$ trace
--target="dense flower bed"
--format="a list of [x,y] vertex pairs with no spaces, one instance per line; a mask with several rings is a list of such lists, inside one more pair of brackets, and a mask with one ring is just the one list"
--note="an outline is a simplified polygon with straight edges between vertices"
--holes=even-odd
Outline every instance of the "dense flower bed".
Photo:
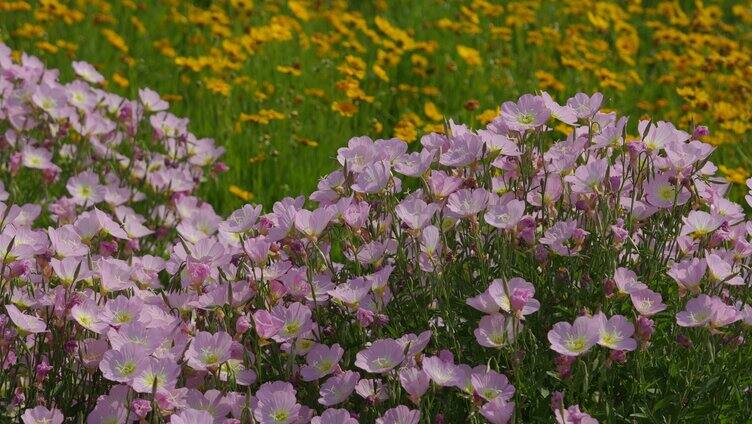
[[[601,111],[602,95],[579,94],[559,105],[546,92],[503,103],[498,116],[478,131],[450,121],[444,133],[424,135],[416,152],[399,140],[356,137],[336,153],[340,167],[321,180],[311,197],[285,198],[265,214],[260,206],[246,205],[224,219],[191,193],[208,171],[222,171],[221,150],[187,132],[187,122],[170,114],[157,94],[145,89],[138,100],[126,100],[95,88],[100,76],[84,62],[73,65],[80,79],[64,85],[37,60],[26,55],[17,65],[3,48],[0,57],[4,213],[0,226],[2,328],[0,388],[3,419],[37,424],[84,420],[90,424],[131,422],[210,423],[310,423],[527,422],[555,419],[558,423],[627,422],[638,419],[695,420],[711,417],[737,422],[748,414],[751,373],[745,365],[751,352],[744,339],[752,320],[749,289],[750,225],[741,206],[724,198],[728,183],[716,176],[705,126],[686,132],[667,122],[638,121]],[[572,129],[564,139],[550,129],[560,124]],[[626,137],[628,126],[635,127],[639,137]]]
[[523,0],[324,1],[316,0],[178,0],[150,1],[138,0],[34,1],[14,0],[0,3],[0,34],[15,49],[40,55],[49,64],[67,68],[69,60],[87,60],[107,78],[110,90],[124,94],[143,84],[155,89],[194,121],[194,130],[223,138],[231,169],[214,189],[202,192],[224,214],[252,199],[268,206],[284,196],[310,192],[319,176],[329,170],[330,154],[354,133],[417,142],[423,134],[442,131],[445,117],[481,126],[498,114],[498,99],[543,89],[560,101],[576,91],[602,91],[610,106],[638,120],[655,115],[685,128],[705,121],[713,133],[703,141],[723,146],[715,157],[720,173],[742,186],[752,163],[747,146],[752,130],[752,74],[752,9],[745,0],[686,1],[666,0],[644,1],[599,0],[561,1]]

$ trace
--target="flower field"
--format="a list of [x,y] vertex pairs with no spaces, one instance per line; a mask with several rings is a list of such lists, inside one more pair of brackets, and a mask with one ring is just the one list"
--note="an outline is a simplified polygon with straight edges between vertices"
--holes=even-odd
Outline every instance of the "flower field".
[[752,421],[752,219],[752,179],[748,179],[752,63],[749,58],[752,4],[697,2],[357,2],[272,1],[186,2],[65,2],[0,2],[0,339],[0,423],[166,424],[673,423],[742,423]]
[[16,50],[33,53],[68,76],[71,59],[91,62],[106,78],[108,89],[121,95],[136,96],[138,88],[149,87],[161,93],[175,111],[191,118],[193,132],[222,141],[231,170],[202,193],[225,214],[252,198],[270,207],[273,201],[310,192],[320,176],[328,172],[333,151],[356,133],[376,138],[397,137],[412,144],[427,132],[442,131],[446,117],[481,126],[495,115],[500,100],[543,89],[560,101],[579,91],[604,93],[609,106],[633,117],[667,119],[684,126],[703,124],[710,127],[709,143],[726,145],[717,154],[722,173],[741,185],[747,177],[752,158],[742,146],[749,142],[752,98],[752,12],[748,1],[633,1],[580,1],[576,2],[516,1],[339,1],[123,1],[83,0],[62,3],[55,0],[7,1],[0,3],[0,31],[5,42]]

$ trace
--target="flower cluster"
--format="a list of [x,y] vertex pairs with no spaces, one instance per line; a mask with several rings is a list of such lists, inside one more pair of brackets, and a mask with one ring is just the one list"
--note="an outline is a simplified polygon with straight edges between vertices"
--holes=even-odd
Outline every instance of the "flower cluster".
[[[650,410],[669,421],[708,415],[708,403],[686,404],[686,399],[714,393],[728,406],[717,410],[720,418],[738,422],[746,412],[741,394],[750,377],[741,361],[751,352],[743,339],[752,320],[748,283],[751,241],[742,206],[724,198],[728,186],[708,159],[714,148],[667,122],[637,121],[601,111],[602,95],[578,94],[560,105],[546,92],[503,103],[497,116],[481,130],[449,122],[445,134],[428,133],[414,152],[399,139],[354,138],[337,152],[338,168],[322,179],[310,197],[284,198],[265,213],[260,206],[246,205],[223,218],[191,192],[222,151],[187,133],[187,122],[165,112],[166,104],[152,91],[142,91],[140,100],[128,101],[94,88],[99,75],[83,62],[74,67],[81,80],[63,86],[31,56],[16,65],[6,52],[2,57],[2,121],[8,166],[0,234],[0,300],[1,415],[17,423],[61,423],[66,417],[92,424],[140,422],[199,423],[397,423],[487,421],[494,424],[548,419],[563,423],[608,422]],[[26,205],[18,205],[33,178],[66,195],[55,199],[39,195]],[[566,138],[551,129],[560,124],[571,128]],[[657,392],[663,397],[664,409],[652,406]],[[627,126],[635,126],[640,136],[627,136]],[[578,403],[564,407],[564,395]],[[736,366],[739,376],[723,374]]]
[[[135,84],[151,86],[185,110],[204,131],[226,138],[232,172],[223,179],[222,190],[206,196],[225,213],[255,196],[266,205],[292,193],[309,192],[318,176],[327,171],[330,152],[353,133],[415,141],[428,132],[443,132],[444,116],[485,124],[499,113],[493,97],[499,94],[543,90],[561,96],[573,90],[602,90],[614,107],[633,116],[660,116],[684,127],[705,121],[713,133],[705,141],[715,144],[743,143],[752,133],[752,114],[747,106],[752,103],[752,13],[745,3],[731,0],[707,2],[593,0],[555,3],[539,0],[436,0],[432,3],[376,0],[366,9],[346,1],[289,0],[276,2],[243,0],[146,2],[101,0],[73,4],[59,0],[32,1],[19,0],[0,3],[0,21],[13,48],[37,53],[61,68],[73,57],[89,61],[105,76],[111,90],[126,92]],[[740,185],[749,175],[749,160],[727,145],[716,158],[721,172]]]

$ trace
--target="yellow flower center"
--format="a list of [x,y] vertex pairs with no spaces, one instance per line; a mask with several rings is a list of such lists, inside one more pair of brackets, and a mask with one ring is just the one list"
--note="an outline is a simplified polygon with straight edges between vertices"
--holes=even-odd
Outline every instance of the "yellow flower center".
[[581,337],[566,339],[565,346],[569,351],[578,353],[583,352],[586,348],[586,341],[585,337]]

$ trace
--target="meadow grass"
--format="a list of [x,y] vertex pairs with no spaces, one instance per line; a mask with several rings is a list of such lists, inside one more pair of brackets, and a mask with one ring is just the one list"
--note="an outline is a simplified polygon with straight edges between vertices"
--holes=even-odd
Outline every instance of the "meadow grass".
[[[301,2],[267,1],[252,3],[232,0],[225,2],[180,2],[86,1],[63,7],[53,0],[38,3],[6,2],[0,18],[0,37],[13,48],[40,55],[49,66],[61,68],[66,81],[72,79],[71,59],[90,61],[110,80],[109,89],[133,97],[142,86],[170,95],[172,110],[191,119],[191,130],[200,136],[213,137],[226,148],[229,172],[203,187],[203,196],[226,213],[250,199],[268,206],[277,199],[309,193],[332,166],[336,150],[354,136],[418,138],[426,131],[442,129],[445,118],[480,126],[482,112],[498,108],[498,100],[537,90],[549,90],[560,102],[576,92],[603,91],[607,105],[632,117],[630,131],[634,133],[637,118],[644,117],[707,125],[711,130],[710,142],[723,145],[715,158],[735,183],[743,183],[749,163],[750,68],[749,39],[752,29],[752,15],[744,2],[638,2],[625,5],[619,2],[545,2],[425,1]],[[241,114],[254,114],[263,109],[280,112],[284,118],[267,123],[239,122]],[[348,118],[331,108],[334,101],[350,101],[359,109]],[[343,81],[355,82],[362,96],[336,88]],[[365,69],[350,66],[340,69],[349,55],[362,59]],[[199,71],[191,71],[184,58],[206,61]],[[461,57],[458,45],[475,49],[479,57]],[[125,43],[121,45],[104,36],[105,28],[114,31]],[[387,70],[388,82],[375,75],[374,63]],[[438,117],[426,116],[426,102],[434,103]],[[279,66],[297,68],[299,76],[280,71]],[[354,22],[374,33],[366,35]],[[241,194],[228,191],[233,184]],[[425,41],[425,47],[410,46]]]

